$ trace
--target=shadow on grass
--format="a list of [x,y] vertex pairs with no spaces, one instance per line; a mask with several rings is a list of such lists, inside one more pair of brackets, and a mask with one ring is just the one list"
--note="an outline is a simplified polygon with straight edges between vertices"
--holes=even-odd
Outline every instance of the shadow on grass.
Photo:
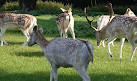
[[12,28],[14,29],[10,28],[6,30],[6,32],[14,34],[23,35],[22,31],[18,28]]
[[[44,72],[42,71],[38,72],[22,73],[8,73],[8,72],[1,69],[0,70],[0,81],[49,81],[50,77],[50,71],[48,72]],[[117,74],[107,73],[107,74],[105,73],[103,74],[89,74],[89,75],[91,79],[91,81],[135,81],[137,80],[137,76],[136,78],[135,75],[130,74],[124,75]],[[70,76],[70,72],[68,75],[67,73],[63,74],[59,73],[61,74],[58,74],[58,81],[82,81],[81,77],[77,74],[72,73]]]
[[28,52],[15,52],[14,55],[18,56],[31,57],[43,57],[44,55],[45,54],[41,51],[42,52],[30,52],[26,51]]
[[[22,46],[24,42],[15,42],[11,41],[13,42],[9,41],[5,41],[10,45],[21,44]],[[24,41],[25,41],[25,40],[24,39]]]
[[1,70],[0,71],[0,81],[49,81],[49,73],[40,72],[26,73],[27,74],[23,73],[9,73],[5,71]]

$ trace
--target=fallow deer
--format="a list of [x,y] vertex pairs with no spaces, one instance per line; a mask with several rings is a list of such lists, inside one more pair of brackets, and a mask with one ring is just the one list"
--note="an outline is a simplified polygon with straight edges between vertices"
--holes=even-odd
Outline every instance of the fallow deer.
[[27,42],[29,38],[29,33],[31,33],[31,32],[33,28],[33,27],[37,25],[37,20],[34,16],[27,14],[17,14],[11,13],[7,13],[5,14],[0,14],[0,22],[1,34],[0,32],[1,40],[1,46],[3,46],[3,41],[4,43],[4,44],[8,45],[8,44],[4,39],[4,34],[6,30],[6,29],[11,28],[20,28],[23,33],[24,34],[26,38],[23,45],[21,46],[24,47]]
[[58,27],[59,33],[60,31],[60,34],[61,38],[63,33],[63,37],[66,38],[67,38],[67,30],[69,29],[70,32],[73,38],[74,39],[75,39],[74,26],[74,19],[72,15],[72,9],[71,8],[68,10],[66,10],[62,8],[59,8],[64,12],[60,14],[59,14],[56,20],[56,23]]
[[[115,16],[112,16],[111,20],[109,15],[103,15],[99,17],[97,21],[97,27],[98,25],[97,29],[100,30],[108,24],[110,18],[110,22]],[[128,8],[125,13],[124,15],[127,16],[136,16],[133,11],[130,10],[132,9]],[[102,44],[104,48],[105,47],[104,40],[102,40]],[[126,39],[122,38],[121,41],[122,42],[124,43],[124,40]],[[112,44],[114,47],[113,41]],[[122,45],[122,44],[121,43],[121,45]],[[121,47],[121,46],[120,45],[120,47]]]
[[60,67],[74,67],[80,76],[82,77],[83,81],[90,81],[90,77],[88,76],[87,71],[88,65],[90,61],[93,61],[93,49],[94,49],[92,45],[89,41],[77,39],[76,41],[76,39],[72,39],[71,41],[71,39],[63,38],[56,38],[52,40],[49,41],[44,38],[42,34],[42,31],[44,30],[40,29],[38,30],[37,26],[35,26],[32,33],[30,35],[30,41],[28,42],[28,46],[33,46],[34,44],[38,44],[41,48],[43,51],[45,55],[45,56],[50,63],[52,68],[50,72],[50,81],[52,81],[52,80],[54,76],[54,81],[57,81],[58,79],[57,73],[57,69]]
[[[126,38],[128,40],[132,47],[132,50],[131,55],[129,59],[130,60],[132,61],[133,57],[134,54],[136,49],[135,40],[137,40],[137,18],[135,17],[125,16],[123,15],[114,17],[111,21],[112,22],[110,22],[104,27],[100,30],[96,29],[92,24],[93,20],[91,22],[87,17],[86,12],[86,8],[85,10],[85,16],[88,22],[92,28],[96,31],[97,45],[98,46],[99,46],[101,41],[107,39],[108,37],[107,44],[108,49],[108,53],[112,58],[112,55],[110,49],[110,42],[114,40],[116,38]],[[120,57],[122,57],[122,49],[121,52]]]

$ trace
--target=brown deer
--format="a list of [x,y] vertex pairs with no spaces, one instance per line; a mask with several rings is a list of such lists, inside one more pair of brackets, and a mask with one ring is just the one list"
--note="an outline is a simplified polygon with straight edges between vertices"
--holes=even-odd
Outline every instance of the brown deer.
[[3,41],[4,43],[4,44],[8,45],[8,43],[4,40],[3,36],[4,38],[4,34],[6,30],[6,29],[11,28],[20,28],[24,35],[25,35],[26,39],[24,42],[24,44],[22,46],[23,48],[29,39],[29,33],[31,33],[31,32],[33,28],[33,27],[37,25],[37,20],[34,16],[27,14],[17,14],[11,13],[7,13],[5,14],[0,14],[0,22],[1,34],[0,32],[1,40],[1,46],[3,46]]
[[[97,21],[97,27],[98,25],[97,29],[100,30],[108,24],[108,22],[112,20],[115,16],[112,16],[111,20],[109,15],[103,15],[99,17]],[[136,16],[133,11],[132,12],[130,8],[128,8],[125,13],[124,15],[127,16],[134,16],[135,17]],[[121,42],[123,42],[121,45],[120,47],[124,46],[122,44],[123,44],[125,39],[123,38],[122,37]],[[104,48],[105,47],[104,40],[102,40],[102,44]],[[114,47],[113,41],[112,44]],[[109,21],[109,19],[110,19],[110,20]]]
[[74,26],[74,19],[72,15],[72,9],[71,8],[68,10],[66,10],[62,8],[59,8],[64,12],[60,14],[59,15],[56,20],[56,23],[58,27],[59,33],[60,31],[60,35],[62,38],[62,34],[63,32],[63,37],[66,38],[67,38],[67,30],[69,29],[70,32],[73,38],[74,39],[75,39]]
[[52,68],[50,72],[50,81],[52,81],[52,80],[54,76],[54,81],[57,81],[58,79],[57,73],[57,69],[60,67],[73,67],[77,70],[78,74],[82,77],[83,81],[91,81],[89,75],[88,77],[87,71],[88,65],[90,61],[93,61],[93,51],[94,49],[92,45],[89,41],[83,40],[70,39],[64,38],[56,38],[52,40],[49,41],[44,38],[42,34],[43,29],[39,29],[39,31],[37,26],[35,26],[32,33],[30,35],[30,41],[28,42],[28,46],[33,46],[34,44],[38,44],[41,48],[43,51],[45,55],[45,56],[50,63]]
[[[137,18],[135,17],[125,16],[123,15],[114,17],[111,21],[112,22],[110,22],[104,27],[100,30],[96,29],[92,24],[92,23],[94,19],[91,21],[87,18],[86,12],[86,8],[85,11],[85,16],[87,20],[91,27],[92,28],[96,31],[97,45],[98,46],[99,46],[101,41],[107,39],[108,37],[107,44],[108,49],[108,53],[112,58],[112,55],[110,49],[110,45],[111,41],[115,40],[115,38],[126,38],[128,40],[132,47],[132,50],[131,55],[129,59],[130,60],[132,61],[133,57],[134,54],[136,49],[135,40],[137,40]],[[122,52],[121,55],[119,56],[122,56]]]

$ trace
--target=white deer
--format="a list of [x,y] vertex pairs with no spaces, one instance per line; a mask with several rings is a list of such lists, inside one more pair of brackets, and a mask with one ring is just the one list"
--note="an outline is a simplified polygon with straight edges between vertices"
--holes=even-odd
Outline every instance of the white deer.
[[91,43],[85,40],[79,40],[81,39],[77,40],[64,38],[57,38],[49,41],[45,39],[42,35],[42,31],[44,30],[40,29],[38,30],[37,26],[35,27],[34,27],[33,31],[30,35],[30,41],[28,42],[28,46],[33,46],[34,44],[38,44],[41,48],[43,51],[45,55],[45,56],[50,63],[52,68],[50,72],[50,81],[52,81],[52,80],[54,76],[54,81],[56,81],[58,80],[57,69],[60,67],[74,67],[80,76],[82,77],[83,81],[90,81],[90,78],[87,73],[87,69],[90,61],[94,62],[93,61],[93,49],[94,49]]
[[62,34],[63,32],[63,37],[66,38],[67,38],[67,30],[69,29],[70,32],[73,38],[74,39],[75,39],[74,26],[74,19],[72,15],[72,9],[71,8],[68,10],[66,10],[62,8],[59,8],[64,12],[60,14],[59,14],[56,20],[56,23],[58,27],[59,33],[60,31],[60,35],[62,38]]
[[[100,30],[108,24],[110,18],[110,22],[115,16],[112,16],[111,20],[109,15],[103,15],[99,17],[97,21],[97,27],[98,25],[97,29]],[[136,16],[133,11],[132,12],[130,8],[128,8],[125,13],[124,15],[127,16],[134,16],[135,17]],[[104,40],[102,40],[102,44],[104,48],[105,47]],[[126,39],[122,38],[121,41],[122,42],[124,43],[124,40]],[[113,41],[112,44],[114,47]],[[123,45],[122,44],[122,46],[123,46]],[[121,46],[120,45],[120,47],[121,47]]]
[[31,33],[31,32],[33,28],[33,27],[37,25],[37,20],[34,16],[27,14],[20,14],[8,13],[6,14],[0,14],[0,22],[1,34],[0,32],[1,40],[1,46],[3,46],[3,41],[4,43],[4,44],[8,45],[8,44],[4,39],[4,34],[6,30],[6,29],[11,28],[20,28],[23,33],[24,34],[26,38],[23,45],[21,46],[24,47],[29,39],[29,33]]
[[[96,31],[97,45],[98,46],[99,46],[101,41],[107,39],[108,37],[107,44],[108,49],[108,53],[112,58],[112,55],[110,49],[110,45],[111,41],[112,41],[116,38],[127,38],[127,39],[131,45],[132,46],[132,50],[131,55],[129,59],[130,60],[132,61],[133,57],[134,54],[136,49],[135,40],[137,40],[137,18],[135,17],[126,16],[122,15],[123,16],[117,16],[112,19],[110,23],[109,23],[104,27],[100,30],[96,29],[92,24],[93,19],[91,22],[87,17],[86,12],[86,8],[85,10],[85,15],[88,22],[92,28]],[[122,51],[121,49],[120,57],[122,58]]]

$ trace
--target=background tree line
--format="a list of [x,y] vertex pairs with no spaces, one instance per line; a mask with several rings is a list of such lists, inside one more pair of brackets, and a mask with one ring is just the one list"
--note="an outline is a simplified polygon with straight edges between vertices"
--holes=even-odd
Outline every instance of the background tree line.
[[[121,0],[41,0],[44,1],[53,1],[60,2],[64,4],[72,4],[74,8],[81,8],[82,9],[89,6],[93,6],[97,5],[110,3],[110,2],[114,5],[118,6],[133,5],[137,5],[137,0],[123,0],[125,1]],[[18,1],[19,2],[19,6],[20,8],[18,9],[23,10],[34,10],[36,6],[36,1],[38,0],[0,0],[0,6],[1,6],[6,2],[14,1]]]

